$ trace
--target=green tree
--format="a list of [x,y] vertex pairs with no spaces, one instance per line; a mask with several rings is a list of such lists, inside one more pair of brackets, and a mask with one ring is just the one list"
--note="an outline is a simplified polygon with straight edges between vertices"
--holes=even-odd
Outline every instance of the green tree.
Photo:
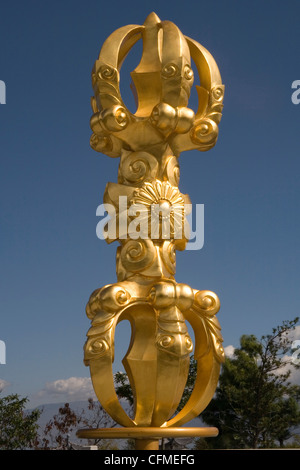
[[271,334],[262,337],[260,341],[253,335],[243,335],[240,339],[240,348],[235,349],[233,357],[227,358],[223,366],[215,396],[201,417],[206,424],[218,426],[220,432],[218,437],[207,441],[208,447],[223,448],[262,448],[283,447],[286,441],[292,437],[295,429],[300,423],[300,413],[299,409],[300,387],[289,382],[292,364],[289,353],[291,347],[290,332],[295,328],[298,318],[292,321],[287,321],[272,330]]
[[38,426],[37,422],[40,415],[40,410],[34,410],[30,412],[25,412],[25,407],[28,400],[27,398],[20,398],[18,394],[13,394],[0,398],[0,450],[17,450],[28,449],[34,447],[38,431]]
[[[289,378],[293,367],[298,367],[291,363],[291,333],[300,319],[296,318],[291,321],[286,321],[272,330],[272,333],[264,336],[259,340],[253,335],[243,335],[240,339],[240,348],[235,349],[233,358],[227,357],[221,371],[219,383],[215,396],[201,415],[202,420],[207,424],[217,426],[220,432],[218,437],[213,439],[202,439],[197,441],[197,448],[205,449],[213,447],[218,448],[262,448],[284,446],[296,435],[294,431],[300,424],[300,412],[299,407],[300,387],[289,382]],[[126,373],[119,372],[115,375],[116,389],[118,396],[127,400],[133,406],[133,394]],[[197,363],[192,355],[187,383],[178,410],[182,408],[187,401],[193,388],[196,376]]]
[[123,372],[118,372],[114,375],[114,379],[117,386],[116,387],[116,392],[119,398],[123,398],[127,400],[130,406],[132,407],[134,403],[134,399],[132,389],[129,382],[127,374]]

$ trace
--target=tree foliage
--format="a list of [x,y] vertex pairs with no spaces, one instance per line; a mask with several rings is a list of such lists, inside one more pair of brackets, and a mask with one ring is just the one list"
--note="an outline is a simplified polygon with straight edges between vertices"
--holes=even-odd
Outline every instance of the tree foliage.
[[[293,437],[295,430],[300,424],[300,413],[299,409],[300,387],[289,382],[292,368],[297,366],[291,363],[291,333],[300,319],[296,318],[291,321],[286,321],[259,340],[253,335],[243,335],[240,339],[240,347],[235,350],[232,358],[227,357],[223,366],[215,396],[201,415],[202,420],[207,424],[219,427],[219,437],[211,439],[202,439],[197,442],[198,448],[206,449],[211,447],[220,448],[269,448],[287,445],[287,441]],[[119,372],[115,377],[116,390],[119,397],[126,399],[133,406],[133,395],[126,373]],[[187,401],[193,388],[196,376],[197,363],[192,355],[188,380],[178,410],[182,408]]]
[[39,447],[47,450],[54,447],[64,450],[68,449],[70,445],[69,440],[70,433],[75,430],[81,421],[81,417],[76,414],[70,407],[69,403],[66,403],[64,406],[59,408],[57,414],[55,414],[51,420],[47,422],[44,430],[44,434],[38,446]]
[[[113,427],[117,424],[112,419],[105,411],[99,402],[89,398],[87,408],[77,412],[71,408],[69,403],[65,403],[63,407],[59,407],[58,412],[47,422],[43,431],[43,435],[40,439],[37,448],[46,450],[56,448],[62,450],[68,450],[72,448],[72,436],[79,428],[102,428]],[[92,439],[90,440],[85,440],[85,445],[97,445],[99,448],[106,449],[110,448],[115,449],[118,448],[108,440],[98,439]]]
[[134,403],[134,399],[132,389],[129,382],[128,377],[126,373],[120,371],[115,374],[114,378],[116,386],[116,392],[119,398],[123,398],[127,400],[130,406],[132,407]]
[[18,394],[13,394],[0,398],[0,450],[20,450],[34,447],[37,436],[38,428],[37,422],[40,415],[40,411],[36,410],[29,412],[25,412],[25,407],[28,400],[27,398],[20,398]]
[[272,333],[262,337],[260,341],[253,335],[243,335],[240,339],[240,347],[235,350],[232,358],[227,358],[223,367],[215,396],[201,416],[205,423],[217,426],[220,432],[219,437],[206,441],[209,446],[220,448],[262,448],[283,447],[286,441],[291,438],[296,427],[300,425],[300,413],[299,409],[300,387],[289,382],[292,366],[289,353],[291,346],[290,332],[295,328],[298,318],[292,321],[287,321],[272,330]]

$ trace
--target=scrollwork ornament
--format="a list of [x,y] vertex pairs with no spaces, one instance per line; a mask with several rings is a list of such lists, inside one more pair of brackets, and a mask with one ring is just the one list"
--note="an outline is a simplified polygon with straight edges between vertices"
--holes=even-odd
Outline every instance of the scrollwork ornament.
[[189,335],[181,334],[179,333],[175,334],[162,334],[158,336],[157,343],[157,348],[163,351],[168,354],[174,355],[180,358],[183,358],[193,351],[193,344],[191,339]]
[[105,340],[106,339],[95,339],[91,345],[91,349],[94,354],[100,355],[105,354],[105,352],[110,348]]
[[207,146],[212,146],[216,142],[218,135],[218,127],[216,123],[212,120],[207,118],[204,118],[197,122],[191,131],[191,137],[192,141],[198,145]]
[[123,266],[127,271],[136,273],[141,272],[150,266],[154,262],[156,255],[156,251],[154,245],[152,241],[148,239],[139,239],[137,240],[129,240],[125,242],[121,248],[120,254],[120,258]]
[[176,270],[176,247],[174,243],[170,241],[165,240],[161,246],[160,248],[161,256],[165,266],[170,273],[171,275],[175,274]]
[[193,343],[190,336],[188,335],[186,335],[185,338],[185,345],[188,352],[192,352],[193,348]]
[[93,133],[90,140],[90,144],[93,149],[98,152],[102,152],[107,153],[111,152],[113,148],[113,145],[112,140],[109,135],[105,134],[100,135],[94,134]]
[[196,308],[202,310],[206,315],[210,316],[214,316],[219,311],[220,307],[220,302],[218,296],[212,292],[208,291],[199,291],[195,293],[195,304]]
[[99,78],[109,81],[111,81],[117,78],[118,76],[118,72],[115,68],[108,65],[103,65],[99,68],[98,73]]
[[185,79],[189,80],[193,80],[194,78],[194,74],[192,69],[190,65],[188,64],[186,64],[184,68],[184,75]]
[[100,298],[100,304],[102,309],[107,311],[111,311],[115,312],[116,311],[125,305],[130,301],[130,294],[123,286],[116,284],[112,284],[114,285],[109,285],[101,289],[99,296]]
[[207,334],[208,347],[212,347],[214,351],[215,356],[218,362],[224,362],[224,350],[222,345],[223,339],[220,330],[221,330],[219,322],[215,315],[219,310],[220,306],[220,302],[218,296],[212,292],[208,291],[199,291],[195,293],[195,301],[193,305],[192,309],[195,314],[200,316]]
[[100,118],[101,125],[109,132],[119,132],[122,130],[124,130],[129,123],[129,116],[127,111],[125,107],[118,105],[112,107],[102,111]]
[[219,102],[223,102],[224,94],[224,87],[220,86],[218,86],[213,88],[212,89],[212,96],[214,100]]
[[85,348],[85,362],[87,363],[91,360],[99,359],[102,357],[109,351],[110,347],[106,340],[107,339],[95,337],[97,338],[92,338],[88,340],[86,345]]
[[178,160],[178,158],[174,156],[170,156],[167,161],[165,167],[163,176],[165,180],[170,182],[172,185],[178,187],[180,179],[180,168]]
[[178,66],[174,63],[167,63],[162,69],[161,75],[163,79],[168,79],[173,77],[179,74],[180,73],[179,70]]
[[143,182],[152,180],[156,178],[158,170],[158,162],[156,158],[152,155],[146,152],[132,152],[121,157],[119,172],[119,179],[121,183],[131,185],[140,186]]
[[174,336],[167,335],[163,335],[159,337],[157,341],[158,346],[164,348],[168,348],[174,344],[175,340]]

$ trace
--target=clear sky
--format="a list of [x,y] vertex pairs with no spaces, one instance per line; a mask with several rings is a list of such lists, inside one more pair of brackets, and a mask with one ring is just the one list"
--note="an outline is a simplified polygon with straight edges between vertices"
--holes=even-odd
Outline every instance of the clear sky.
[[[30,398],[31,405],[86,397],[89,389],[89,370],[83,364],[83,345],[90,322],[85,315],[85,304],[94,289],[115,281],[115,258],[116,244],[108,245],[96,237],[96,208],[101,203],[106,183],[117,181],[118,161],[95,152],[89,147],[90,126],[91,69],[104,41],[115,29],[128,24],[142,24],[152,10],[162,19],[173,21],[184,34],[198,41],[212,53],[218,64],[226,90],[219,139],[215,148],[205,153],[192,151],[181,154],[181,192],[189,194],[193,204],[205,204],[205,243],[201,250],[178,253],[176,280],[198,289],[208,289],[217,293],[222,304],[219,315],[225,346],[238,346],[242,333],[260,335],[271,332],[272,328],[299,315],[299,140],[300,106],[292,103],[292,82],[300,79],[299,54],[300,31],[299,26],[300,5],[298,1],[237,0],[184,2],[137,0],[106,2],[101,0],[79,1],[16,1],[1,4],[0,51],[0,79],[6,83],[6,105],[0,105],[0,132],[1,184],[0,339],[6,343],[6,365],[0,365],[0,380],[6,383],[5,393],[17,393]],[[117,369],[128,344],[127,329],[124,325],[116,336]],[[123,97],[130,103],[129,91]]]

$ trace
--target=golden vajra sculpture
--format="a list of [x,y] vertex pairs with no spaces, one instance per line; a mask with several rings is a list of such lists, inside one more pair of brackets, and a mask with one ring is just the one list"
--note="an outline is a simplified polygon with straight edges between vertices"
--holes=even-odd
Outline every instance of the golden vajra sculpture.
[[[113,419],[123,427],[110,430],[79,430],[79,437],[136,437],[145,441],[137,441],[137,448],[157,448],[158,437],[184,435],[216,435],[218,431],[214,428],[180,428],[185,423],[198,416],[207,406],[215,392],[224,355],[219,323],[216,317],[220,304],[216,294],[206,290],[195,290],[184,284],[175,282],[176,250],[184,250],[188,239],[180,228],[186,224],[185,207],[191,201],[179,191],[179,156],[182,151],[196,149],[207,152],[216,143],[223,104],[224,88],[218,68],[211,54],[200,44],[184,35],[172,22],[160,20],[155,13],[151,13],[143,25],[128,25],[117,30],[105,41],[92,72],[93,89],[91,127],[93,132],[90,143],[94,150],[119,159],[118,183],[108,183],[104,195],[104,203],[115,207],[115,220],[117,229],[113,235],[108,231],[107,242],[118,241],[116,264],[117,282],[98,289],[91,294],[86,311],[91,323],[85,346],[85,364],[89,366],[94,390],[103,407]],[[115,391],[113,369],[115,327],[124,319],[131,321],[132,335],[129,349],[123,361],[133,392],[135,404],[133,418],[129,417],[121,405]],[[122,100],[120,89],[120,68],[128,52],[140,38],[143,42],[143,51],[140,63],[131,74],[137,103],[135,115],[129,111]],[[176,414],[187,380],[192,351],[197,362],[197,374],[194,388],[185,406]],[[201,85],[197,86],[198,106],[196,113],[187,107],[194,76],[191,66],[191,58],[196,65]],[[150,220],[158,208],[159,214],[155,224],[146,224],[153,229],[134,238],[128,228],[137,221]],[[164,213],[168,213],[169,231],[166,239],[164,231]],[[195,347],[188,332],[187,321],[194,331]],[[139,218],[131,208],[139,206]]]

